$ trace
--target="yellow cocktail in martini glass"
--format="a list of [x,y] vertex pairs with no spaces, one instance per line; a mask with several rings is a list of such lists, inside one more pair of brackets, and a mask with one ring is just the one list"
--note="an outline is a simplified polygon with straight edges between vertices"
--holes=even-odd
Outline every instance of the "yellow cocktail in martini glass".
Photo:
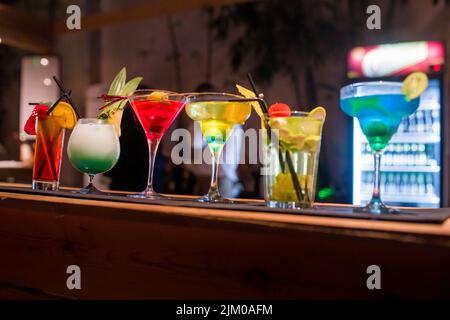
[[218,186],[218,175],[220,158],[223,148],[231,133],[235,125],[242,124],[247,120],[251,113],[251,108],[250,100],[240,96],[222,93],[200,93],[187,96],[186,101],[186,111],[189,117],[195,121],[199,121],[202,134],[208,145],[212,156],[212,173],[210,190],[206,195],[198,200],[202,202],[230,202],[230,200],[224,199],[221,195]]

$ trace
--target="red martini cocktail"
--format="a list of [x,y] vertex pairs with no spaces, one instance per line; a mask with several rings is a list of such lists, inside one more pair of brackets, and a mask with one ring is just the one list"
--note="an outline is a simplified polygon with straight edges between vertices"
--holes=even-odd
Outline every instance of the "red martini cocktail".
[[130,195],[130,197],[153,199],[161,198],[161,196],[154,191],[152,186],[154,166],[156,153],[161,139],[166,131],[183,108],[184,104],[184,96],[176,93],[159,90],[137,90],[133,95],[129,97],[130,103],[134,112],[138,119],[146,135],[149,148],[149,171],[147,188],[141,193],[134,195]]

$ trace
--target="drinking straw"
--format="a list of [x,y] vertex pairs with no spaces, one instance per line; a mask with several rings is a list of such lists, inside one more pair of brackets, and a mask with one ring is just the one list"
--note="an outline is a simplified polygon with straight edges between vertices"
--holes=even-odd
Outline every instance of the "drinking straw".
[[250,73],[248,73],[247,76],[253,91],[256,96],[261,99],[258,100],[261,108],[264,114],[268,114],[268,108],[267,104],[263,98],[265,97],[263,95],[260,97],[254,81]]
[[[301,202],[303,198],[302,195],[302,191],[301,186],[295,173],[295,169],[293,165],[289,150],[286,150],[286,159],[288,166],[291,178],[298,200]],[[263,112],[265,118],[265,115],[268,115],[268,109],[267,104],[263,98],[265,96],[259,94],[254,81],[250,73],[248,73],[247,76],[253,91],[255,95],[259,98],[258,101]],[[285,167],[280,148],[278,148],[278,155],[281,168],[284,173]],[[267,119],[264,119],[267,127],[268,139],[270,139],[271,133],[271,129]]]
[[68,91],[70,92],[65,91],[65,90],[62,85],[56,77],[57,76],[53,76],[53,78],[55,82],[59,88],[62,93],[62,94],[55,104],[53,104],[49,109],[47,114],[50,115],[50,114],[57,105],[60,102],[65,98],[69,103],[74,111],[77,117],[77,118],[81,118],[74,103],[73,102],[70,97],[72,90]]
[[287,149],[286,152],[286,159],[293,183],[296,194],[299,201],[302,201],[302,195],[301,186],[295,173],[295,168],[294,168],[290,153]]
[[51,105],[51,102],[44,102],[46,103],[40,102],[32,102],[28,103],[28,105],[33,106],[43,105],[47,105],[47,106]]
[[[248,73],[247,76],[253,91],[258,98],[259,98],[258,101],[262,110],[264,115],[268,115],[268,106],[264,99],[264,95],[259,95],[256,85],[250,73]],[[285,169],[285,166],[282,155],[281,150],[278,150],[279,163],[280,163],[281,169],[284,173]],[[264,119],[266,123],[267,131],[268,138],[270,139],[271,135],[271,129],[269,123],[267,119]]]
[[53,104],[49,109],[47,112],[47,115],[51,115],[50,114],[57,105],[65,98],[65,94],[63,94],[63,96],[62,94],[54,104],[53,102]]

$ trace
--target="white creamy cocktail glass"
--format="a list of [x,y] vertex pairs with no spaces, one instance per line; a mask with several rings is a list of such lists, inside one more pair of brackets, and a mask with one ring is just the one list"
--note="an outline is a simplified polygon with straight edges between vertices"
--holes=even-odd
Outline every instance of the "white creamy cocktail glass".
[[68,145],[68,153],[69,159],[74,168],[81,172],[89,175],[89,185],[76,192],[84,194],[99,193],[92,183],[94,176],[97,174],[106,172],[113,168],[119,159],[120,151],[120,147],[119,140],[113,125],[104,120],[94,119],[80,119],[77,123],[70,137]]

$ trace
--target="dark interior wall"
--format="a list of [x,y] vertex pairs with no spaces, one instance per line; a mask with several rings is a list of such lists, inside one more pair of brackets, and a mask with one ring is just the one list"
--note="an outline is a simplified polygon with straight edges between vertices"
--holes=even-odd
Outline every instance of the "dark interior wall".
[[3,46],[0,46],[0,160],[19,160],[19,134],[18,130],[19,116],[19,99],[20,77],[20,65],[21,57],[26,53],[21,50]]

